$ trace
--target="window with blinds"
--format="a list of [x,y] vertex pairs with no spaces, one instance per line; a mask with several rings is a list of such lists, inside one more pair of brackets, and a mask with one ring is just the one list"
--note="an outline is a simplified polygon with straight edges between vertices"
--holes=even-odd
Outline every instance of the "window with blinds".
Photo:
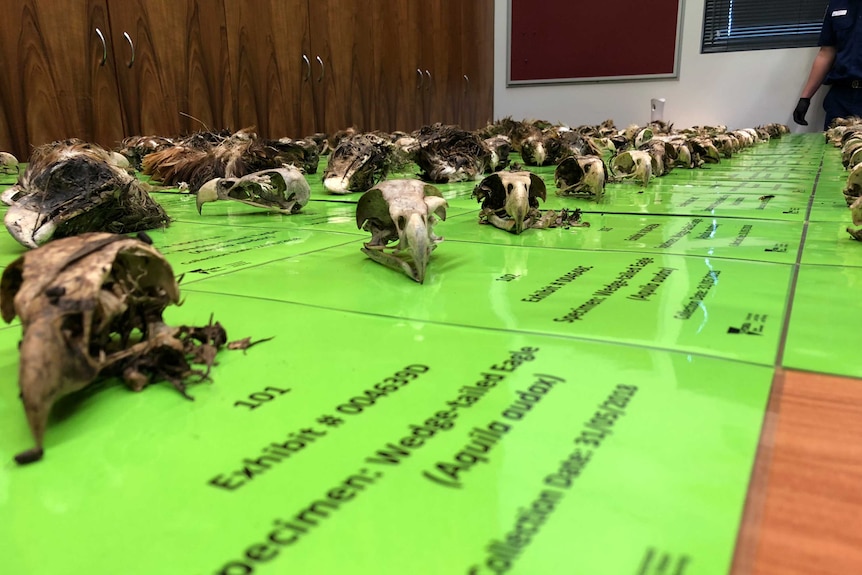
[[702,53],[816,46],[828,2],[827,0],[705,0]]

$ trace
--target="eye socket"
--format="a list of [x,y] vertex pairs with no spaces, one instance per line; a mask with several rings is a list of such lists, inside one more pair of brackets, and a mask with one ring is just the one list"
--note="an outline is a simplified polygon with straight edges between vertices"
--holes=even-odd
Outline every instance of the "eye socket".
[[511,183],[507,184],[507,192],[511,192],[512,191],[514,186],[512,185],[514,184]]
[[82,313],[72,313],[64,316],[61,323],[61,330],[73,338],[76,338],[82,336],[84,331],[84,319]]
[[406,218],[402,215],[397,218],[397,220],[396,225],[399,230],[404,228],[406,224]]

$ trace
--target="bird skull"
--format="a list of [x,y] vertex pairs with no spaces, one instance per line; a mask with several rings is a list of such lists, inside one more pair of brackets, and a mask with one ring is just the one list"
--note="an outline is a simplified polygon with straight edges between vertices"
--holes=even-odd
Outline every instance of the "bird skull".
[[478,184],[472,194],[482,205],[479,222],[487,223],[519,235],[525,228],[534,227],[540,222],[542,217],[538,209],[538,199],[546,200],[546,186],[539,176],[528,171],[508,172],[504,171],[489,175]]
[[490,160],[486,170],[491,172],[505,169],[509,164],[509,155],[512,149],[510,137],[502,135],[499,135],[484,139],[483,141],[490,151]]
[[0,174],[6,175],[19,173],[19,163],[17,158],[13,155],[7,152],[0,152]]
[[640,150],[630,150],[621,153],[614,157],[611,162],[611,171],[620,178],[627,179],[632,179],[640,182],[643,186],[647,186],[652,175],[652,161],[651,157],[647,152]]
[[[419,180],[404,179],[381,182],[361,196],[357,204],[356,213],[357,227],[371,232],[373,238],[360,250],[373,260],[395,270],[402,271],[419,283],[423,283],[431,253],[443,238],[434,235],[433,227],[437,219],[445,220],[448,204],[438,189]],[[397,241],[393,247],[388,245]]]
[[862,196],[857,197],[849,207],[851,211],[851,216],[853,224],[857,226],[862,225]]
[[858,197],[862,196],[862,162],[853,167],[848,177],[846,185],[843,191],[847,205],[850,206]]
[[697,156],[699,164],[706,163],[720,163],[721,155],[715,145],[709,138],[703,137],[697,137],[689,140],[688,143],[691,147],[693,154]]
[[599,201],[602,197],[607,177],[607,169],[601,158],[596,156],[589,156],[575,157],[571,156],[564,159],[556,168],[554,178],[558,190],[557,195],[585,196]]
[[201,213],[203,204],[219,200],[233,200],[253,206],[276,211],[288,215],[299,212],[309,201],[311,191],[308,183],[300,170],[292,166],[284,166],[283,168],[256,172],[239,178],[216,178],[208,181],[198,191],[196,197],[197,210]]
[[673,164],[678,155],[676,150],[672,144],[666,141],[659,139],[653,139],[643,145],[640,149],[650,154],[652,174],[658,177],[666,174],[672,170]]
[[853,161],[854,156],[862,147],[862,138],[852,138],[845,142],[842,147],[842,163],[846,169],[852,168],[858,161]]

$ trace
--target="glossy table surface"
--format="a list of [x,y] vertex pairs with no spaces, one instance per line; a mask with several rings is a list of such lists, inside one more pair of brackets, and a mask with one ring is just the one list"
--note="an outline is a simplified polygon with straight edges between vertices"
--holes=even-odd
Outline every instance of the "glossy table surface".
[[[166,312],[169,323],[203,324],[212,313],[232,338],[274,338],[245,352],[222,351],[210,382],[192,385],[190,403],[164,383],[134,394],[117,381],[104,381],[59,403],[48,428],[44,461],[18,468],[11,457],[32,444],[16,389],[20,325],[0,326],[0,572],[28,574],[85,573],[503,573],[678,574],[862,572],[862,497],[862,367],[857,359],[855,330],[860,309],[853,292],[862,282],[862,244],[849,239],[841,155],[818,135],[789,135],[699,170],[676,170],[643,188],[633,183],[610,183],[601,202],[555,196],[552,167],[534,169],[549,185],[544,209],[579,208],[588,227],[526,231],[518,236],[479,223],[472,182],[439,186],[450,207],[434,230],[446,239],[434,250],[424,285],[370,260],[359,249],[370,236],[355,225],[356,194],[331,197],[311,174],[312,199],[298,215],[286,216],[227,201],[207,204],[199,216],[193,197],[175,190],[153,194],[173,219],[169,227],[149,234],[182,279],[183,304]],[[6,233],[0,239],[0,269],[24,252]]]

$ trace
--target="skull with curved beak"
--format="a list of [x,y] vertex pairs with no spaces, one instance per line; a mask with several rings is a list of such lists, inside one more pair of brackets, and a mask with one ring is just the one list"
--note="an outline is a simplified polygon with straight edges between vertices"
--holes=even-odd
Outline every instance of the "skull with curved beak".
[[561,161],[555,170],[554,178],[557,189],[557,195],[562,196],[586,197],[597,201],[602,198],[607,178],[607,168],[601,158],[596,156],[583,156],[579,157],[569,156]]
[[202,213],[202,204],[219,200],[231,200],[289,215],[299,212],[309,201],[311,191],[308,183],[300,170],[292,166],[284,166],[283,168],[256,172],[239,178],[215,178],[205,183],[197,192],[196,201],[198,212]]
[[10,153],[6,152],[0,152],[0,174],[6,175],[17,174],[20,172],[18,159]]
[[472,194],[482,205],[480,216],[480,223],[489,223],[501,229],[519,234],[526,228],[540,228],[549,227],[550,219],[546,219],[538,209],[539,199],[546,200],[546,186],[539,176],[528,171],[503,171],[489,175],[478,184]]
[[843,192],[847,206],[851,206],[862,194],[862,162],[853,167],[850,171]]
[[637,180],[646,188],[652,176],[652,158],[646,151],[638,150],[630,150],[621,153],[614,157],[611,162],[611,169],[614,174],[620,178]]
[[[360,250],[373,260],[395,270],[402,271],[418,283],[423,283],[431,252],[443,238],[434,235],[432,229],[437,218],[445,220],[448,204],[438,189],[419,180],[405,179],[382,181],[361,196],[357,204],[356,213],[357,227],[371,232],[373,238]],[[388,247],[391,242],[397,242],[392,248]]]

